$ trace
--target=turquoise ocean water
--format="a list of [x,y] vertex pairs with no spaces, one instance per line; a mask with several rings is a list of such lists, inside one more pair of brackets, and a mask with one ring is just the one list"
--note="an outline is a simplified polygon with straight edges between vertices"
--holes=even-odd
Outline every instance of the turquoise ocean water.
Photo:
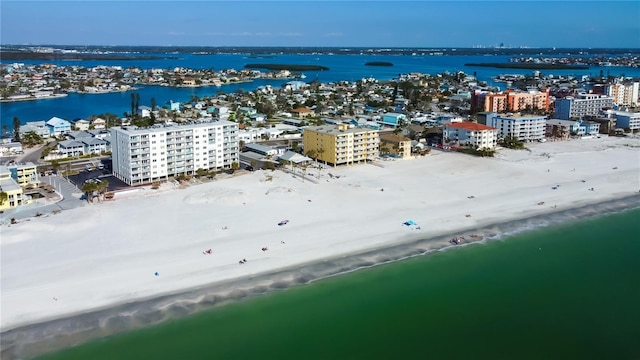
[[504,239],[440,252],[366,269],[220,307],[185,318],[148,328],[113,336],[42,357],[46,359],[223,359],[273,358],[282,359],[378,359],[405,358],[436,359],[640,359],[640,208],[632,211],[545,228]]

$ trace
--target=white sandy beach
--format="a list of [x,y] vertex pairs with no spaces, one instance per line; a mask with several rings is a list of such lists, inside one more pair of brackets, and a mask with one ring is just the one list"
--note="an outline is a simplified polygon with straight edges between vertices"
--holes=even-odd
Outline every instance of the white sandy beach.
[[[430,155],[410,160],[379,162],[383,167],[367,164],[313,171],[313,182],[279,171],[260,171],[181,189],[166,184],[159,190],[144,188],[136,192],[116,196],[115,200],[33,219],[1,228],[1,326],[3,332],[20,326],[228,280],[236,279],[351,253],[478,228],[487,224],[504,222],[637,194],[640,189],[640,140],[636,138],[605,138],[529,144],[530,151],[500,150],[495,158],[480,158],[462,154],[433,151]],[[445,240],[430,244],[434,249],[449,245]],[[402,225],[412,219],[419,227]],[[278,223],[285,219],[290,221],[281,227]],[[202,253],[211,248],[212,254]]]

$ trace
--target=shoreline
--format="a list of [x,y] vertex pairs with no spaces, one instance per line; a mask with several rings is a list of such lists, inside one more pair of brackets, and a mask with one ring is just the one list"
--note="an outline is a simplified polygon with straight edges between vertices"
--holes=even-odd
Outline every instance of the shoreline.
[[[479,245],[489,241],[499,241],[518,234],[537,231],[542,228],[592,220],[618,213],[640,209],[640,195],[633,195],[592,203],[587,203],[580,206],[503,222],[485,224],[478,228],[467,228],[451,233],[441,233],[430,237],[378,247],[322,259],[303,264],[256,274],[246,277],[226,280],[138,300],[116,304],[87,312],[81,312],[67,316],[18,326],[2,332],[2,358],[12,359],[37,356],[61,350],[105,337],[156,325],[163,322],[182,318],[238,301],[242,301],[337,276],[430,254],[434,252],[451,250],[463,246]],[[480,234],[478,238],[460,245],[453,245],[448,242],[453,237]]]

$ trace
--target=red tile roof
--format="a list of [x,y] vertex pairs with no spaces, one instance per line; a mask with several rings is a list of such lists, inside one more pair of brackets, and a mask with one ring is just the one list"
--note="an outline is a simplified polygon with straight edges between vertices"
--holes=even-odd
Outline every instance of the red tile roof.
[[462,129],[472,131],[492,130],[496,130],[496,128],[481,124],[473,122],[457,122],[453,123],[445,124],[446,127]]

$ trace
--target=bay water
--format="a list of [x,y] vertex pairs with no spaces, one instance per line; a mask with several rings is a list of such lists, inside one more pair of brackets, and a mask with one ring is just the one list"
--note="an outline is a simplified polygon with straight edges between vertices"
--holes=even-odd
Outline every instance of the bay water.
[[[470,75],[476,74],[478,80],[487,82],[504,90],[506,84],[493,82],[492,78],[500,74],[532,74],[533,70],[523,69],[503,69],[468,66],[464,64],[490,62],[501,63],[508,62],[511,56],[503,55],[447,55],[443,56],[429,55],[378,55],[279,54],[266,58],[252,58],[246,54],[217,54],[207,55],[185,54],[140,54],[166,56],[166,59],[124,61],[118,60],[54,61],[15,61],[27,64],[51,63],[60,66],[73,66],[93,67],[101,65],[129,67],[171,69],[178,67],[197,69],[213,69],[217,71],[227,69],[243,69],[246,64],[255,63],[317,65],[329,67],[328,71],[304,71],[306,82],[317,80],[322,82],[355,81],[365,78],[373,78],[382,81],[413,72],[435,75],[440,73],[462,71]],[[102,94],[79,94],[73,93],[61,98],[4,103],[0,103],[0,124],[12,129],[12,121],[15,116],[22,122],[47,120],[55,116],[70,120],[101,114],[112,113],[121,116],[131,108],[130,92]],[[150,106],[153,97],[160,107],[169,101],[185,102],[194,97],[213,96],[220,92],[231,93],[240,90],[251,91],[260,86],[268,85],[279,87],[288,80],[258,80],[253,82],[232,84],[220,86],[174,88],[158,86],[139,86],[135,92],[140,95],[140,105]],[[542,75],[569,76],[579,77],[583,75],[597,76],[602,69],[604,74],[615,76],[631,76],[640,77],[640,69],[624,67],[592,67],[584,70],[557,70],[541,71]],[[370,61],[390,62],[394,66],[365,66]]]
[[302,359],[380,359],[403,358],[438,359],[640,359],[640,208],[620,213],[552,226],[498,240],[451,249],[341,275],[220,307],[185,318],[106,338],[42,357],[49,360],[98,359],[240,359],[255,358]]

